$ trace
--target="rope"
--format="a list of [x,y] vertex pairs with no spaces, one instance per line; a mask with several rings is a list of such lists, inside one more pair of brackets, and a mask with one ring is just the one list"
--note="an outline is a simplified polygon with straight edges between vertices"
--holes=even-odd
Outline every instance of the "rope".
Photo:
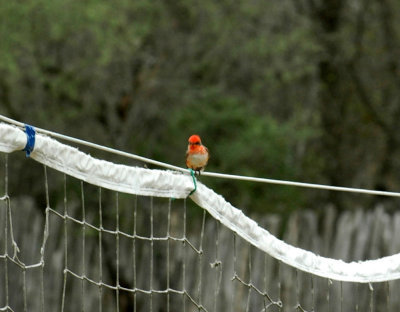
[[[393,197],[400,197],[400,192],[395,192],[381,191],[366,189],[345,187],[308,183],[262,178],[226,174],[210,172],[203,172],[202,176],[214,177],[217,178],[230,179],[253,182],[292,186],[307,188],[336,191],[346,192]],[[169,169],[190,174],[190,170],[151,159],[118,150],[93,143],[71,137],[43,129],[35,127],[36,132],[41,133],[56,138],[86,146],[122,156]],[[21,128],[26,126],[22,123],[7,117],[0,115],[0,120],[17,126]]]
[[189,170],[193,180],[194,185],[194,189],[190,192],[188,196],[191,196],[197,189],[197,185],[196,181],[195,174],[194,170],[190,169]]

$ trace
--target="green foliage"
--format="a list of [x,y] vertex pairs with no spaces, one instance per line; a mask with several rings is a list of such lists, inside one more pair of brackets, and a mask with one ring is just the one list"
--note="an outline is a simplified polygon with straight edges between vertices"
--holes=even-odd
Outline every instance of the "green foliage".
[[[277,122],[270,114],[259,115],[250,106],[239,99],[232,96],[228,97],[215,88],[211,88],[196,102],[188,104],[171,114],[177,119],[170,119],[170,127],[167,132],[169,136],[178,137],[179,146],[171,146],[172,157],[184,161],[183,153],[188,135],[195,133],[201,135],[204,144],[210,149],[211,157],[207,170],[242,175],[280,179],[294,179],[298,178],[300,164],[296,162],[296,157],[292,154],[297,143],[308,139],[309,134],[305,131],[295,131],[293,125],[288,122]],[[301,193],[292,188],[271,186],[271,185],[232,181],[209,179],[200,177],[200,179],[231,200],[240,207],[262,212],[271,211],[279,211],[301,205],[303,199]],[[164,152],[160,149],[160,155]],[[161,149],[165,148],[161,145]]]
[[[338,7],[333,0],[319,2],[315,7],[292,1],[177,1],[123,0],[115,2],[100,0],[79,1],[71,0],[27,0],[22,3],[17,1],[0,1],[0,113],[28,123],[149,157],[183,166],[187,138],[191,133],[199,132],[212,154],[208,170],[272,178],[375,188],[397,189],[400,185],[397,173],[400,168],[400,137],[397,130],[397,121],[400,117],[398,65],[399,29],[398,3],[392,0],[381,2],[362,1],[357,5],[350,1],[342,1]],[[203,180],[239,206],[262,211],[275,209],[288,210],[301,206],[316,207],[321,200],[340,203],[333,198],[292,188],[208,179]]]

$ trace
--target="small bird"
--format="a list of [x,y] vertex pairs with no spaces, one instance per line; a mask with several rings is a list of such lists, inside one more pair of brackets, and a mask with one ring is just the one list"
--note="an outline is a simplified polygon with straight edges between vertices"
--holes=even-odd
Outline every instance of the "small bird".
[[207,164],[209,157],[209,153],[207,148],[203,144],[202,146],[201,140],[199,135],[193,135],[189,137],[188,142],[189,142],[188,147],[186,154],[186,163],[187,167],[199,173],[204,170],[204,169]]

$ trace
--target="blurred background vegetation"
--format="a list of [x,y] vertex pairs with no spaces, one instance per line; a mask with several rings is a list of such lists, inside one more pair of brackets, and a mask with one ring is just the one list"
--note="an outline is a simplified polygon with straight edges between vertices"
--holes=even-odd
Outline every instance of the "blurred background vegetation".
[[[29,0],[0,2],[0,114],[43,128],[184,167],[184,155],[189,134],[198,133],[212,153],[208,171],[327,184],[395,191],[400,190],[400,133],[397,128],[400,115],[400,2],[393,0],[310,0],[252,1],[208,0],[120,1]],[[373,207],[380,198],[213,179],[201,176],[201,180],[234,205],[248,212],[285,212],[299,208],[317,208],[332,202],[339,209],[350,209],[356,206]],[[15,187],[28,189],[32,192],[43,192],[41,185],[37,190],[27,179],[14,179]],[[129,164],[135,163],[91,150],[91,155]],[[12,176],[21,176],[30,167],[27,161],[22,168],[13,168]]]
[[[85,0],[16,0],[0,2],[0,114],[35,126],[183,167],[188,136],[198,133],[212,154],[207,171],[315,183],[393,191],[400,191],[400,132],[397,128],[400,120],[400,2],[396,0],[159,0]],[[370,259],[393,254],[399,251],[397,200],[387,198],[218,179],[201,176],[200,180],[277,236],[294,245],[322,255],[348,261]],[[9,155],[9,193],[12,199],[15,235],[27,264],[37,262],[42,237],[46,202],[43,167],[29,159],[22,152]],[[81,273],[81,230],[86,231],[87,272],[95,272],[102,265],[109,284],[116,285],[115,238],[102,236],[104,263],[96,264],[98,238],[85,227],[79,228],[69,221],[69,267]],[[59,305],[64,264],[63,225],[51,222],[52,237],[46,246],[46,306]],[[64,207],[63,175],[49,169],[50,205],[62,213]],[[74,179],[67,178],[69,214],[81,220],[81,184]],[[121,242],[121,284],[132,288],[130,265],[132,240]],[[85,204],[89,221],[97,225],[98,189],[85,184]],[[106,190],[103,200],[105,229],[115,229],[115,196]],[[132,196],[120,194],[121,229],[132,230]],[[149,237],[149,198],[139,198],[138,232]],[[138,274],[147,290],[149,246],[138,242],[137,263],[141,264]],[[119,163],[141,166],[145,164],[81,146],[82,150],[96,157]],[[155,230],[165,229],[165,199],[156,199]],[[15,306],[22,305],[19,285],[20,269],[16,271],[9,283]],[[221,234],[219,245],[222,260],[232,259],[232,243]],[[68,280],[67,294],[78,309],[80,294],[72,295],[81,288]],[[195,225],[201,221],[201,210],[188,202],[188,217]],[[206,233],[214,245],[215,220],[207,218]],[[0,196],[5,188],[4,157],[0,157]],[[389,295],[377,292],[376,306],[385,309]],[[182,208],[174,201],[176,212],[172,218],[180,229]],[[38,279],[28,277],[28,291],[38,292]],[[172,252],[172,261],[179,270],[183,254]],[[188,235],[199,238],[199,226],[188,225]],[[153,283],[163,285],[165,272],[156,272]],[[157,262],[165,263],[164,246],[157,249]],[[363,303],[368,303],[356,288],[357,294],[343,290]],[[130,294],[120,292],[121,311],[133,309],[123,308],[123,298]],[[221,288],[228,301],[233,297],[229,289]],[[249,253],[240,249],[237,254],[245,259]],[[170,272],[178,286],[180,274]],[[33,296],[32,306],[39,305],[39,296]],[[272,274],[268,277],[276,286],[278,278]],[[104,296],[107,306],[113,304],[111,297]],[[209,271],[213,259],[203,261]],[[187,283],[196,286],[193,273]],[[0,221],[3,226],[9,218],[4,214]],[[261,264],[265,256],[260,254],[255,261]],[[396,296],[390,296],[397,302],[392,311],[399,311]],[[317,297],[326,302],[326,292]],[[97,301],[97,285],[92,299]],[[290,277],[285,279],[289,284],[296,278]],[[253,271],[261,279],[260,269]],[[362,212],[356,208],[371,209]]]

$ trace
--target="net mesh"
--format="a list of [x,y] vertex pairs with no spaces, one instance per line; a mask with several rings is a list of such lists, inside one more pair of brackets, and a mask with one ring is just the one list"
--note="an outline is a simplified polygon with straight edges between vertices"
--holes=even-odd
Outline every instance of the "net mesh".
[[[397,281],[369,284],[363,284],[333,281],[299,271],[278,261],[253,246],[188,200],[124,194],[100,188],[41,165],[33,161],[2,154],[1,165],[2,181],[0,215],[0,311],[329,311],[399,311],[400,303],[396,295],[399,286]],[[19,179],[10,173],[9,164],[13,162],[29,161],[31,167],[38,167],[42,173],[40,184],[42,198],[35,199],[16,187],[10,191],[9,185],[19,185],[8,180]],[[279,227],[274,218],[263,220],[264,226],[276,235]],[[296,222],[288,226],[296,229]]]

